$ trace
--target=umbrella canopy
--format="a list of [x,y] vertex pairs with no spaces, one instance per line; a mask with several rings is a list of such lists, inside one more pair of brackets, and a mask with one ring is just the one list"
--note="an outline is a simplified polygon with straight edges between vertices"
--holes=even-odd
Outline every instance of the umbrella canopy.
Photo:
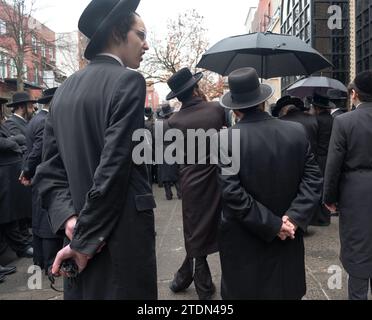
[[298,81],[291,86],[287,90],[288,94],[303,98],[307,96],[313,96],[315,92],[322,95],[326,96],[329,89],[336,89],[341,91],[347,94],[347,87],[342,83],[338,80],[327,77],[312,76],[312,77],[305,78]]
[[296,75],[308,75],[328,67],[332,67],[332,64],[317,51],[300,39],[293,36],[267,32],[265,33],[254,33],[231,37],[223,39],[208,50],[202,57],[197,66],[217,73],[224,76],[228,75],[234,70],[245,67],[252,67],[256,69],[260,77],[266,79],[277,77]]

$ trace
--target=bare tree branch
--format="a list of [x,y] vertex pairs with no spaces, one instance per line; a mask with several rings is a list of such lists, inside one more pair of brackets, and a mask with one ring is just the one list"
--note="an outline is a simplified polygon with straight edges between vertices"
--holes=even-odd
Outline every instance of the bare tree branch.
[[[192,72],[198,72],[196,66],[209,44],[206,35],[207,30],[204,25],[204,17],[198,14],[196,10],[192,9],[167,22],[167,34],[164,40],[160,40],[152,33],[150,39],[151,51],[145,56],[145,60],[141,69],[146,79],[153,81],[155,83],[165,83],[169,78],[173,74],[183,67],[189,67]],[[223,93],[223,82],[220,77],[209,72],[204,72],[204,77],[200,85],[207,96],[211,99],[218,97]]]

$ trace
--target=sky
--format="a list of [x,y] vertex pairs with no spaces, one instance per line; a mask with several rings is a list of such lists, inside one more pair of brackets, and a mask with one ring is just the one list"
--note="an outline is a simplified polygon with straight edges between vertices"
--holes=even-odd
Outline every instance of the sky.
[[[166,28],[167,20],[176,18],[178,14],[190,9],[196,9],[200,15],[205,16],[205,26],[208,30],[207,36],[211,46],[226,37],[247,33],[244,24],[250,7],[257,5],[258,0],[231,0],[227,1],[215,0],[141,0],[140,4],[137,10],[145,23],[148,32],[154,32],[157,38],[160,38]],[[34,17],[56,32],[68,32],[77,30],[78,21],[81,14],[91,0],[34,0],[36,4],[35,9]],[[159,87],[160,95],[164,96],[164,89]]]
[[[231,0],[227,1],[215,0],[142,0],[137,10],[145,22],[148,31],[160,32],[164,30],[168,19],[172,18],[176,18],[178,14],[186,10],[195,8],[199,13],[205,17],[205,24],[209,31],[209,38],[211,45],[225,37],[245,33],[244,23],[250,7],[257,4],[259,0]],[[34,16],[41,22],[45,24],[55,32],[67,32],[77,30],[78,19],[90,0],[35,0],[36,4],[36,8]]]

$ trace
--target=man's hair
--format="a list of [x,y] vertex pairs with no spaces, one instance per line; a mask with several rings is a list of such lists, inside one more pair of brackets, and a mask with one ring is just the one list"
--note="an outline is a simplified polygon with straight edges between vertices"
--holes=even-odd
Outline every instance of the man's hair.
[[136,19],[136,17],[141,17],[135,12],[131,12],[130,14],[126,13],[119,17],[117,22],[113,25],[105,43],[102,46],[102,50],[107,46],[109,42],[114,40],[115,42],[115,38],[119,38],[123,40],[123,41],[127,41],[127,37],[129,32],[134,24]]
[[240,109],[236,110],[246,115],[247,114],[248,114],[254,110],[257,110],[262,104],[255,106],[244,109]]
[[195,86],[185,92],[177,96],[177,99],[181,102],[185,102],[191,99],[192,98]]
[[367,94],[365,94],[358,89],[354,82],[353,82],[349,84],[348,89],[348,94],[351,95],[353,89],[358,95],[359,101],[362,102],[372,102],[372,96]]

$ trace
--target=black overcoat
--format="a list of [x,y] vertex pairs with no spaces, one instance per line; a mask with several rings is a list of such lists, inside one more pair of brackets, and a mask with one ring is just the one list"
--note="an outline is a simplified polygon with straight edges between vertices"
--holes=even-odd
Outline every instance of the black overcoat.
[[[220,134],[231,133],[231,130],[240,130],[240,149],[237,153],[238,141],[234,139],[235,149],[230,142],[228,149],[224,148],[224,154],[229,150],[240,163],[240,170],[237,174],[233,172],[229,175],[220,175],[224,205],[219,234],[219,243],[222,272],[222,283],[221,294],[224,299],[299,299],[304,296],[306,291],[303,234],[320,200],[322,184],[322,179],[303,126],[297,123],[278,120],[259,110],[253,110],[236,125]],[[299,227],[294,240],[281,241],[277,236],[282,224],[282,217],[286,213]],[[229,166],[220,165],[222,169]]]
[[292,110],[294,111],[290,111],[284,116],[279,118],[282,120],[290,121],[300,123],[304,126],[307,134],[307,136],[310,142],[312,150],[314,153],[317,151],[318,135],[318,123],[316,117],[299,110]]
[[[42,110],[34,116],[27,125],[26,133],[27,149],[23,166],[24,175],[27,179],[32,180],[35,174],[36,168],[41,162],[42,158],[43,136],[45,120],[49,111]],[[57,236],[53,233],[47,216],[47,211],[41,206],[41,202],[36,188],[33,185],[32,190],[32,229],[34,234],[42,238],[56,238]]]
[[340,212],[339,221],[339,227],[341,246],[341,253],[340,257],[345,270],[354,277],[365,279],[372,278],[372,199],[371,195],[372,183],[372,103],[363,103],[354,111],[337,116],[334,121],[333,129],[330,143],[325,176],[323,201],[328,204],[338,203]]
[[28,122],[25,120],[20,118],[20,117],[13,114],[12,116],[7,119],[4,123],[4,124],[8,129],[13,136],[21,135],[25,137],[24,138],[23,142],[21,141],[18,142],[24,154],[27,150],[26,139],[26,135]]
[[[217,165],[210,164],[208,159],[206,159],[206,164],[187,164],[187,159],[185,159],[185,165],[181,165],[180,172],[180,182],[182,194],[183,227],[185,242],[185,248],[188,256],[193,257],[205,256],[218,251],[217,236],[218,224],[221,211],[221,195],[217,177]],[[175,113],[168,121],[168,127],[181,130],[185,138],[185,148],[187,145],[187,129],[201,129],[205,130],[214,129],[217,133],[225,124],[225,113],[218,103],[212,102],[204,102],[201,98],[193,97],[190,101],[184,102],[179,112]],[[196,150],[201,142],[197,139],[195,146]],[[184,156],[187,157],[187,149]],[[209,158],[208,150],[207,152],[207,158]]]
[[[99,55],[87,67],[68,78],[55,93],[45,127],[44,136],[43,163],[38,167],[35,179],[43,202],[47,207],[53,231],[63,230],[65,221],[73,215],[79,214],[71,245],[77,251],[94,256],[75,284],[65,285],[65,298],[82,299],[157,299],[157,291],[154,219],[153,209],[155,204],[147,174],[146,165],[136,165],[132,160],[132,152],[135,146],[132,136],[135,131],[144,128],[144,104],[146,92],[146,84],[141,74],[121,66],[114,58]],[[101,253],[96,252],[105,243]]]
[[20,184],[18,179],[21,173],[23,158],[22,159],[23,152],[18,142],[24,143],[24,137],[21,135],[13,136],[9,130],[4,124],[0,124],[0,224],[7,223],[21,219],[31,217],[31,194],[29,189]]

